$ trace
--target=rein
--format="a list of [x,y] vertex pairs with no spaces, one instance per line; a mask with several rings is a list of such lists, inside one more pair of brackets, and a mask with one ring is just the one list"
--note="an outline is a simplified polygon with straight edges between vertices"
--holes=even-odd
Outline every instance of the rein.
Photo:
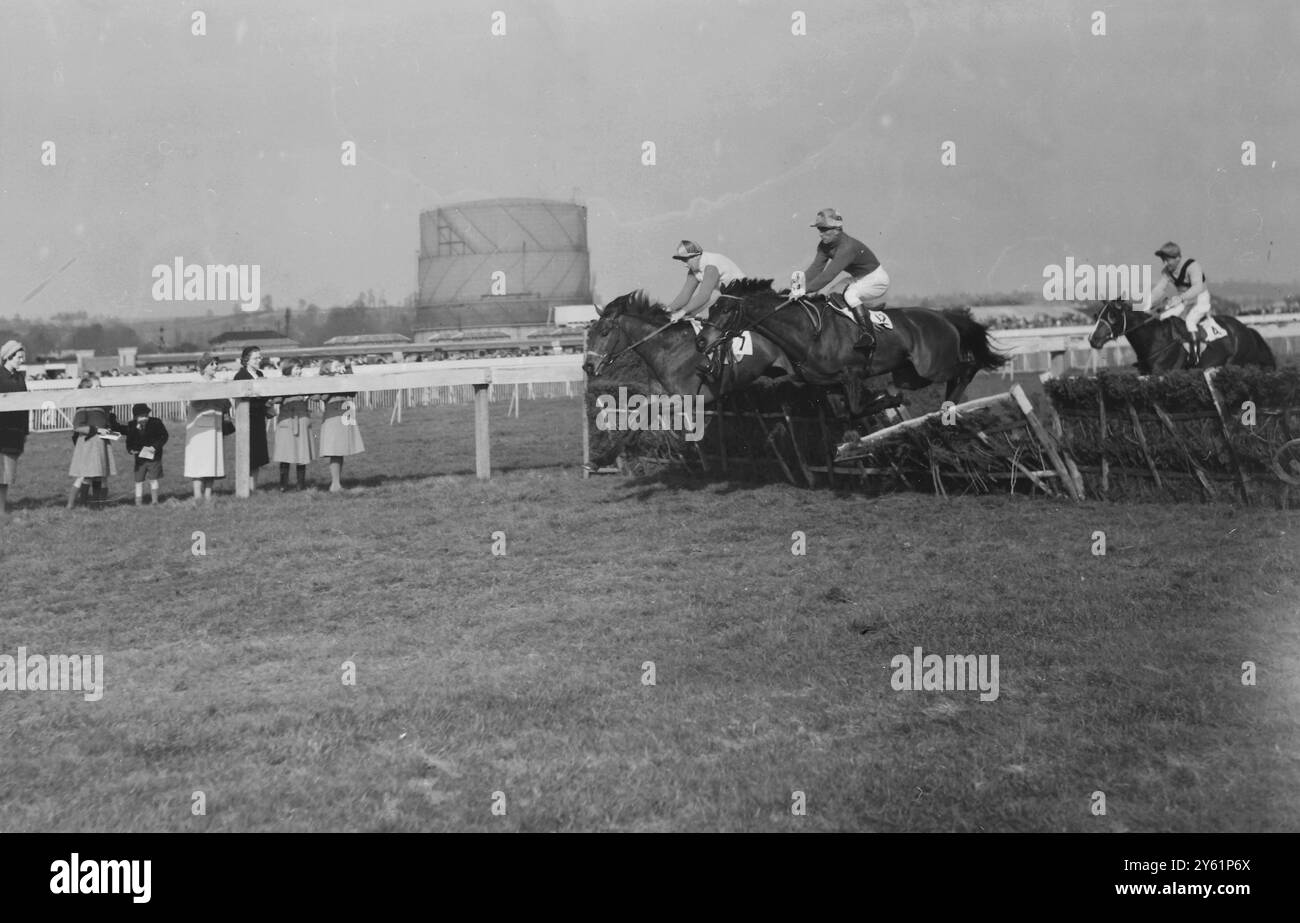
[[[1127,310],[1122,310],[1121,314],[1122,326],[1120,330],[1116,331],[1114,326],[1107,320],[1099,318],[1098,323],[1104,323],[1111,332],[1111,339],[1117,339],[1152,323],[1162,321],[1159,315],[1154,313],[1146,315],[1146,319],[1130,327],[1128,323],[1131,313]],[[1153,364],[1155,360],[1162,357],[1173,348],[1182,348],[1182,341],[1176,336],[1163,347],[1153,352],[1147,359],[1148,364]]]
[[628,346],[604,357],[595,369],[595,374],[599,374],[606,364],[613,362],[614,360],[648,341],[675,324],[675,321],[670,320],[665,324],[657,328]]

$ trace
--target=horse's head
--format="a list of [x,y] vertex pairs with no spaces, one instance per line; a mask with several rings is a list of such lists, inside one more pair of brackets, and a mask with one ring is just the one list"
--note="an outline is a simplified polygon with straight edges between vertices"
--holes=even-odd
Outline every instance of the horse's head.
[[588,329],[586,357],[583,366],[585,372],[592,377],[598,376],[607,364],[634,345],[635,338],[628,328],[628,321],[640,321],[642,325],[655,322],[663,323],[667,321],[667,315],[660,306],[650,301],[643,291],[638,290],[615,298],[602,309],[598,309],[599,318]]
[[1094,349],[1100,349],[1108,342],[1125,334],[1130,327],[1133,314],[1132,305],[1127,299],[1120,298],[1106,301],[1098,313],[1094,328],[1089,338],[1089,346]]

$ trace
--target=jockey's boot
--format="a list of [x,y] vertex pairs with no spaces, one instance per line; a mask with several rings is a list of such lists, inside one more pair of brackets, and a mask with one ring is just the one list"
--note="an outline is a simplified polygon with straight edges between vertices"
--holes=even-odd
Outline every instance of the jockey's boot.
[[1185,347],[1191,363],[1196,363],[1199,358],[1198,350],[1197,337],[1196,333],[1189,329],[1185,322],[1177,325],[1177,329]]
[[863,354],[865,362],[869,365],[873,356],[876,345],[873,325],[866,308],[860,305],[850,307],[861,328],[862,333],[853,348]]

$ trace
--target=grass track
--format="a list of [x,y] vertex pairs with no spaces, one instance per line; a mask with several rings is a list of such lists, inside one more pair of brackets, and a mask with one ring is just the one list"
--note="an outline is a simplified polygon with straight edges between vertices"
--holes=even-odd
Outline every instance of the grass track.
[[[66,436],[36,441],[20,467],[20,512],[0,535],[0,573],[9,605],[0,625],[0,653],[104,653],[108,692],[95,704],[73,693],[0,692],[0,830],[1300,830],[1300,641],[1296,514],[1204,506],[1063,505],[1025,498],[862,497],[770,486],[581,477],[571,468],[528,469],[577,459],[577,402],[524,403],[520,421],[494,414],[494,461],[511,471],[484,485],[473,479],[470,408],[429,409],[391,431],[379,414],[361,418],[369,451],[344,471],[365,486],[346,495],[264,493],[245,503],[64,513]],[[889,660],[919,645],[927,652],[999,654],[1000,698],[982,704],[975,693],[894,692]],[[169,486],[181,494],[179,445],[168,456]],[[1259,664],[1259,685],[1240,685],[1242,660]],[[808,816],[790,816],[791,791],[807,793]],[[1107,792],[1107,816],[1088,812],[1093,790]],[[807,556],[790,555],[792,531],[807,533]],[[1108,555],[1091,555],[1093,531],[1106,531]],[[207,556],[191,555],[193,530],[206,532]],[[191,816],[193,791],[206,792],[207,816]],[[340,683],[342,661],[356,663],[357,686]],[[506,792],[507,815],[490,814],[493,791]],[[491,554],[492,532],[506,532],[507,555]],[[641,685],[643,662],[654,661],[658,685]]]

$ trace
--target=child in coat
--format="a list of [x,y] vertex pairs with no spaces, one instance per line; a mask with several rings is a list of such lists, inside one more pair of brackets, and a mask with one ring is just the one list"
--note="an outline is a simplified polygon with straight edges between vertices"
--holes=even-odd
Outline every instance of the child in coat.
[[163,448],[170,437],[164,422],[151,415],[151,409],[147,404],[139,403],[132,407],[132,419],[126,428],[127,451],[135,458],[134,473],[134,489],[135,505],[143,505],[143,491],[145,479],[149,481],[151,499],[154,506],[159,503],[159,482],[163,476]]

